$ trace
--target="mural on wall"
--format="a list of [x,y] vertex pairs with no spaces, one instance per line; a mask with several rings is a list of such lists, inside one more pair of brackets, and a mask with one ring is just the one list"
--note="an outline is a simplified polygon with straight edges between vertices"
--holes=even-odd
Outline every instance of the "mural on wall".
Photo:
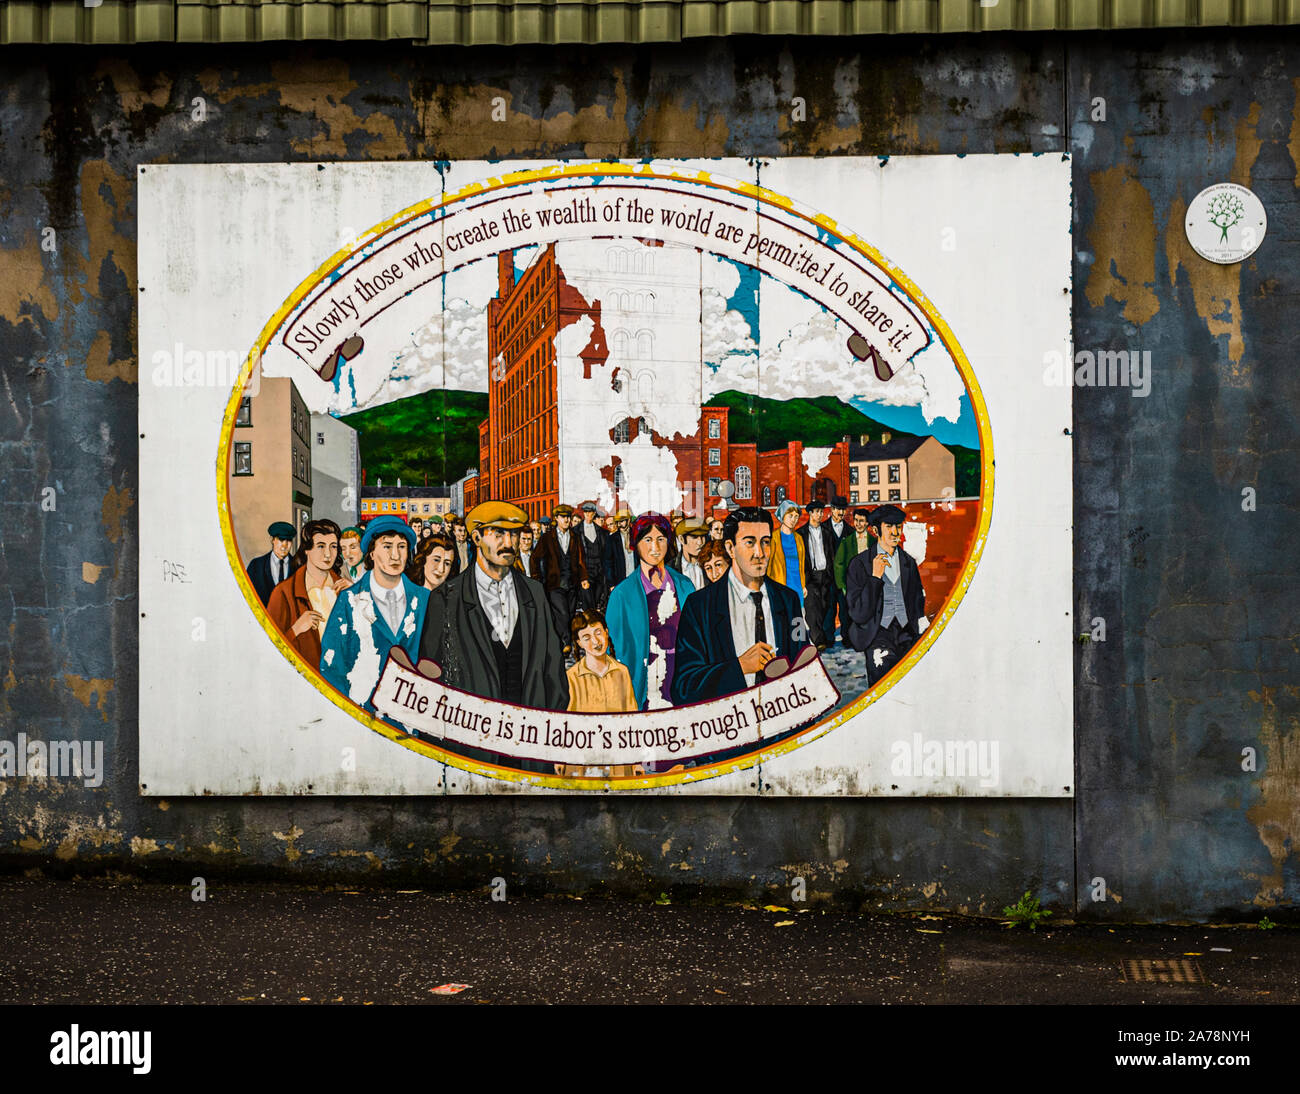
[[[226,394],[217,437],[215,503],[228,573],[205,575],[232,588],[304,689],[400,751],[495,782],[575,791],[674,788],[785,762],[806,744],[849,732],[936,647],[973,581],[994,518],[993,420],[956,331],[902,268],[815,208],[745,178],[678,164],[558,164],[478,180],[400,210],[308,270],[279,309],[271,302],[258,340]],[[974,751],[967,774],[988,788],[988,756]],[[927,742],[908,739],[906,764],[923,769]],[[300,755],[311,743],[291,732],[284,744]],[[247,649],[250,666],[269,651]]]

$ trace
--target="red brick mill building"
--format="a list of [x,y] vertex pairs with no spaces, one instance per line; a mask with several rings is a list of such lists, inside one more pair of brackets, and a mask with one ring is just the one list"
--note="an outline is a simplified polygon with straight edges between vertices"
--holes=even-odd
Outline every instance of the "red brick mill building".
[[[592,320],[592,334],[578,355],[584,381],[609,370],[611,390],[621,394],[630,368],[611,365],[611,347],[619,360],[639,355],[653,366],[654,282],[633,302],[647,326],[624,339],[615,316],[607,324],[617,330],[612,347],[599,300],[589,301],[566,279],[553,245],[544,248],[518,277],[512,250],[498,255],[498,295],[488,305],[489,414],[479,425],[479,475],[466,484],[466,509],[488,498],[515,502],[534,518],[547,514],[559,503],[577,504],[590,498],[561,496],[562,445],[560,441],[561,379],[556,360],[556,340],[562,330],[586,317]],[[628,498],[628,481],[619,449],[649,432],[655,447],[670,450],[676,462],[676,481],[687,489],[681,508],[697,515],[726,509],[719,485],[730,480],[735,503],[774,506],[788,498],[802,504],[847,493],[849,478],[849,441],[812,449],[796,439],[779,448],[760,452],[756,443],[734,444],[729,441],[729,407],[700,406],[698,424],[693,434],[665,436],[655,431],[644,414],[624,416],[608,429],[610,460],[602,475],[614,507],[640,508]],[[646,271],[632,270],[619,275],[633,278]]]

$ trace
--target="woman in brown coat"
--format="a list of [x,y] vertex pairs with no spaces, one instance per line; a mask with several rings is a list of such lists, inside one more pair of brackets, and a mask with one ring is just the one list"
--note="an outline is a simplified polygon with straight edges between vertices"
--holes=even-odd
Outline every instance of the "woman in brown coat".
[[321,654],[321,636],[338,594],[352,583],[342,575],[338,525],[327,519],[309,521],[302,529],[299,551],[295,557],[293,574],[273,589],[267,607],[268,614],[286,639],[313,668],[319,666]]

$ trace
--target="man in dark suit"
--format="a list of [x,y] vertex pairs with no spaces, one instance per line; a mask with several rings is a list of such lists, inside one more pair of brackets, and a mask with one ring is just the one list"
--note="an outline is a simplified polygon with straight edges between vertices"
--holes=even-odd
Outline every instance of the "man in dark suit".
[[251,558],[246,570],[248,576],[264,607],[268,604],[272,592],[276,585],[290,577],[296,568],[290,556],[295,533],[293,525],[289,522],[279,521],[271,524],[267,530],[271,540],[271,549],[267,554]]
[[579,539],[572,529],[573,509],[567,505],[558,505],[553,511],[553,521],[536,546],[532,558],[532,578],[542,583],[552,610],[553,624],[565,650],[571,645],[570,625],[579,603],[579,597],[587,595],[591,587],[583,550]]
[[797,533],[804,539],[807,588],[805,602],[805,614],[809,627],[811,640],[819,650],[825,650],[834,641],[837,588],[834,579],[835,537],[825,521],[826,507],[822,502],[813,502],[806,507],[809,523]]
[[529,524],[524,510],[505,502],[486,502],[472,509],[466,518],[466,528],[476,547],[475,564],[430,593],[419,650],[420,658],[436,661],[442,670],[441,680],[448,686],[506,703],[553,710],[566,710],[569,698],[565,666],[543,587],[514,567],[518,532]]
[[586,593],[585,599],[587,608],[603,612],[609,591],[605,581],[604,564],[605,542],[608,534],[596,521],[596,505],[592,502],[585,502],[581,507],[582,516],[581,523],[576,524],[574,532],[580,543],[590,586]]
[[757,507],[732,510],[724,524],[723,542],[733,565],[726,576],[685,598],[678,630],[675,666],[671,683],[672,702],[681,705],[709,700],[754,686],[765,678],[765,667],[778,656],[792,662],[807,643],[798,598],[794,591],[766,576],[772,548],[772,516],[765,510]]
[[873,687],[911,648],[927,626],[924,605],[924,592],[915,560],[900,547],[904,511],[893,505],[882,505],[873,510],[867,520],[876,540],[849,563],[846,579],[850,618],[849,633],[850,645],[865,654],[868,685]]
[[630,534],[631,512],[626,509],[620,509],[615,516],[615,527],[608,535],[605,544],[604,569],[607,588],[611,591],[636,569],[635,555],[630,544]]
[[[849,503],[845,497],[837,495],[832,499],[830,520],[826,522],[833,544],[832,560],[838,551],[841,541],[845,535],[852,533],[852,526],[846,519],[846,514]],[[847,645],[849,618],[846,595],[838,586],[834,589],[835,609],[838,618],[841,638]],[[833,645],[835,638],[835,623],[834,618],[828,632],[828,641]]]

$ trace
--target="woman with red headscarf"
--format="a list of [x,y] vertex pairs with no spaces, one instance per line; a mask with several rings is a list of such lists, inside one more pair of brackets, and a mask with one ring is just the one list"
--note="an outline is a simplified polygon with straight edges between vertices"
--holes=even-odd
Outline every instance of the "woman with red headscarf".
[[611,591],[606,611],[606,623],[613,646],[613,655],[629,669],[638,710],[651,710],[671,707],[670,688],[676,649],[676,634],[683,601],[695,590],[691,580],[665,563],[675,540],[670,521],[661,514],[647,513],[638,518],[631,527],[630,540],[637,563],[635,570]]

